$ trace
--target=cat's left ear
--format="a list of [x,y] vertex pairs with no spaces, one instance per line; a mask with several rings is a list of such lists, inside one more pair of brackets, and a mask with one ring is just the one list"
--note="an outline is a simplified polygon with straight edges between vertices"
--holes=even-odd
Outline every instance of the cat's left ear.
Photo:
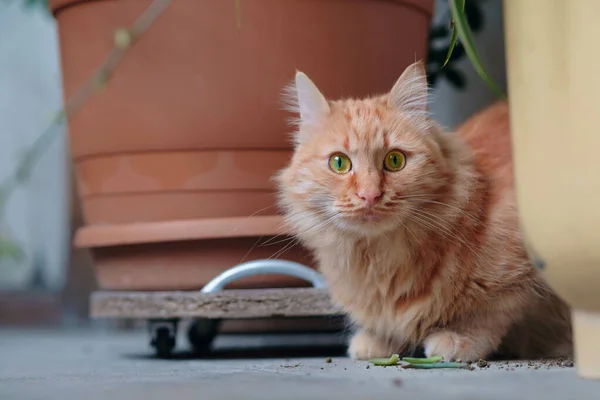
[[330,106],[326,99],[316,86],[307,75],[299,71],[297,71],[295,78],[295,85],[297,97],[298,109],[302,123],[311,124],[316,124],[330,112]]
[[428,87],[425,69],[424,65],[422,61],[418,61],[407,67],[395,84],[389,94],[388,101],[388,106],[410,114],[427,114],[427,105]]

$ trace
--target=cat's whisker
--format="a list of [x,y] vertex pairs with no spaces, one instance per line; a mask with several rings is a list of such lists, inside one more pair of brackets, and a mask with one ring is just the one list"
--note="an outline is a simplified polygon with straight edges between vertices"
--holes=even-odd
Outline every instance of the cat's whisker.
[[480,219],[467,212],[461,208],[457,206],[437,201],[431,200],[421,200],[421,202],[426,203],[434,204],[444,206],[455,211],[460,215],[466,216],[467,217],[471,219],[475,222],[480,223],[485,226],[481,221]]
[[254,249],[256,248],[259,242],[264,236],[260,236],[254,243],[250,248],[244,255],[238,263],[239,264],[243,263]]
[[[456,243],[456,244],[463,245],[464,241],[458,237],[450,230],[446,227],[440,224],[436,221],[430,219],[423,215],[419,214],[411,214],[410,218],[418,222],[426,228],[431,231],[435,232],[439,235],[448,239]],[[443,232],[438,232],[441,230]]]
[[304,236],[313,231],[321,228],[327,225],[332,223],[337,217],[336,213],[325,220],[316,225],[309,229],[302,232],[298,232],[296,236]]
[[436,228],[440,229],[444,232],[446,237],[455,241],[456,243],[466,247],[466,248],[470,250],[479,263],[483,261],[478,254],[476,250],[462,234],[454,227],[445,225],[446,221],[437,216],[433,214],[427,213],[421,210],[414,215],[419,215],[420,218],[424,218],[431,224]]
[[[261,244],[260,247],[270,246],[274,246],[279,244],[288,242],[295,239],[295,236],[291,235],[291,236],[275,241],[266,241],[266,242]],[[284,236],[282,235],[278,235],[278,237]]]
[[271,256],[267,259],[277,259],[290,250],[296,245],[299,244],[299,240],[295,238],[295,240],[287,244],[277,251]]
[[[274,241],[283,236],[293,236],[293,234],[291,233],[287,232],[285,233],[281,233],[270,238],[264,242],[260,245],[261,247],[270,244]],[[305,210],[301,211],[287,214],[287,218],[289,219],[293,219],[293,218],[303,214],[310,214],[310,212]],[[327,215],[318,211],[314,211],[315,214],[321,216],[325,216]],[[282,241],[290,240],[287,238]]]
[[249,215],[247,218],[249,218],[254,216],[271,208],[276,207],[276,204],[271,204],[273,205],[270,205],[260,209],[257,211]]
[[410,233],[413,238],[415,239],[415,243],[419,244],[419,245],[424,252],[422,245],[419,240],[415,234],[403,221],[401,217],[397,217],[396,220],[406,231]]

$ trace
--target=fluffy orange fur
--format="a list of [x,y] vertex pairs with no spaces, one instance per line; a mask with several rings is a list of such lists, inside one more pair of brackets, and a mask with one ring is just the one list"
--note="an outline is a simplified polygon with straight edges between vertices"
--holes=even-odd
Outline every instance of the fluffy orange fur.
[[[501,102],[474,116],[454,133],[446,132],[427,114],[427,85],[423,65],[419,62],[408,67],[389,94],[362,99],[326,100],[307,76],[299,72],[292,91],[292,107],[299,114],[295,153],[289,165],[276,176],[280,203],[287,221],[303,244],[313,251],[334,301],[342,307],[358,329],[349,343],[349,355],[356,359],[388,356],[393,353],[405,353],[422,346],[426,356],[439,355],[448,360],[476,360],[500,351],[511,356],[525,358],[571,354],[571,330],[568,306],[555,295],[527,258],[518,226],[515,200],[507,103]],[[392,150],[402,151],[406,158],[405,167],[395,172],[384,169],[384,157]],[[329,165],[330,156],[337,153],[345,154],[352,164],[348,173],[336,173]]]

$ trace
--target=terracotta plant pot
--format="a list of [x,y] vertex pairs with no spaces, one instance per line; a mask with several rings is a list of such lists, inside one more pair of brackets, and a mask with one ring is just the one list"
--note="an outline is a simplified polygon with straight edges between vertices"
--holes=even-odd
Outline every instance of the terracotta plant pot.
[[[217,273],[246,259],[266,258],[280,251],[288,242],[252,248],[259,235],[273,236],[283,229],[275,208],[271,175],[285,165],[291,153],[286,114],[280,107],[281,88],[292,80],[297,68],[311,75],[329,97],[356,96],[388,91],[406,65],[426,55],[429,23],[433,7],[433,0],[399,0],[395,1],[343,0],[242,0],[239,26],[233,0],[175,0],[128,53],[105,88],[91,98],[69,122],[70,142],[85,223],[78,236],[77,245],[92,248],[101,287],[108,289],[198,289]],[[65,97],[70,97],[93,72],[111,49],[114,30],[129,26],[149,5],[152,0],[50,0],[50,5],[58,23]],[[294,283],[277,278],[254,280],[253,284],[279,286]],[[308,262],[302,248],[283,254],[286,259]]]

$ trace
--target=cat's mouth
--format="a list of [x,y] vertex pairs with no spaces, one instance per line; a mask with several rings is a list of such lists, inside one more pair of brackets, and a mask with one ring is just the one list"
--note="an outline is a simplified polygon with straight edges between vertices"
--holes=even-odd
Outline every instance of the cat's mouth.
[[374,224],[383,221],[383,214],[379,211],[373,208],[366,208],[358,210],[350,215],[350,218],[356,222],[362,224]]
[[390,213],[375,207],[363,208],[356,209],[351,212],[342,213],[341,225],[339,226],[343,229],[346,229],[352,232],[367,236],[376,236],[388,231],[394,227],[396,223],[394,218],[391,218]]
[[372,209],[368,209],[363,212],[361,216],[361,219],[366,222],[370,222],[372,223],[380,221],[381,217],[380,213]]

